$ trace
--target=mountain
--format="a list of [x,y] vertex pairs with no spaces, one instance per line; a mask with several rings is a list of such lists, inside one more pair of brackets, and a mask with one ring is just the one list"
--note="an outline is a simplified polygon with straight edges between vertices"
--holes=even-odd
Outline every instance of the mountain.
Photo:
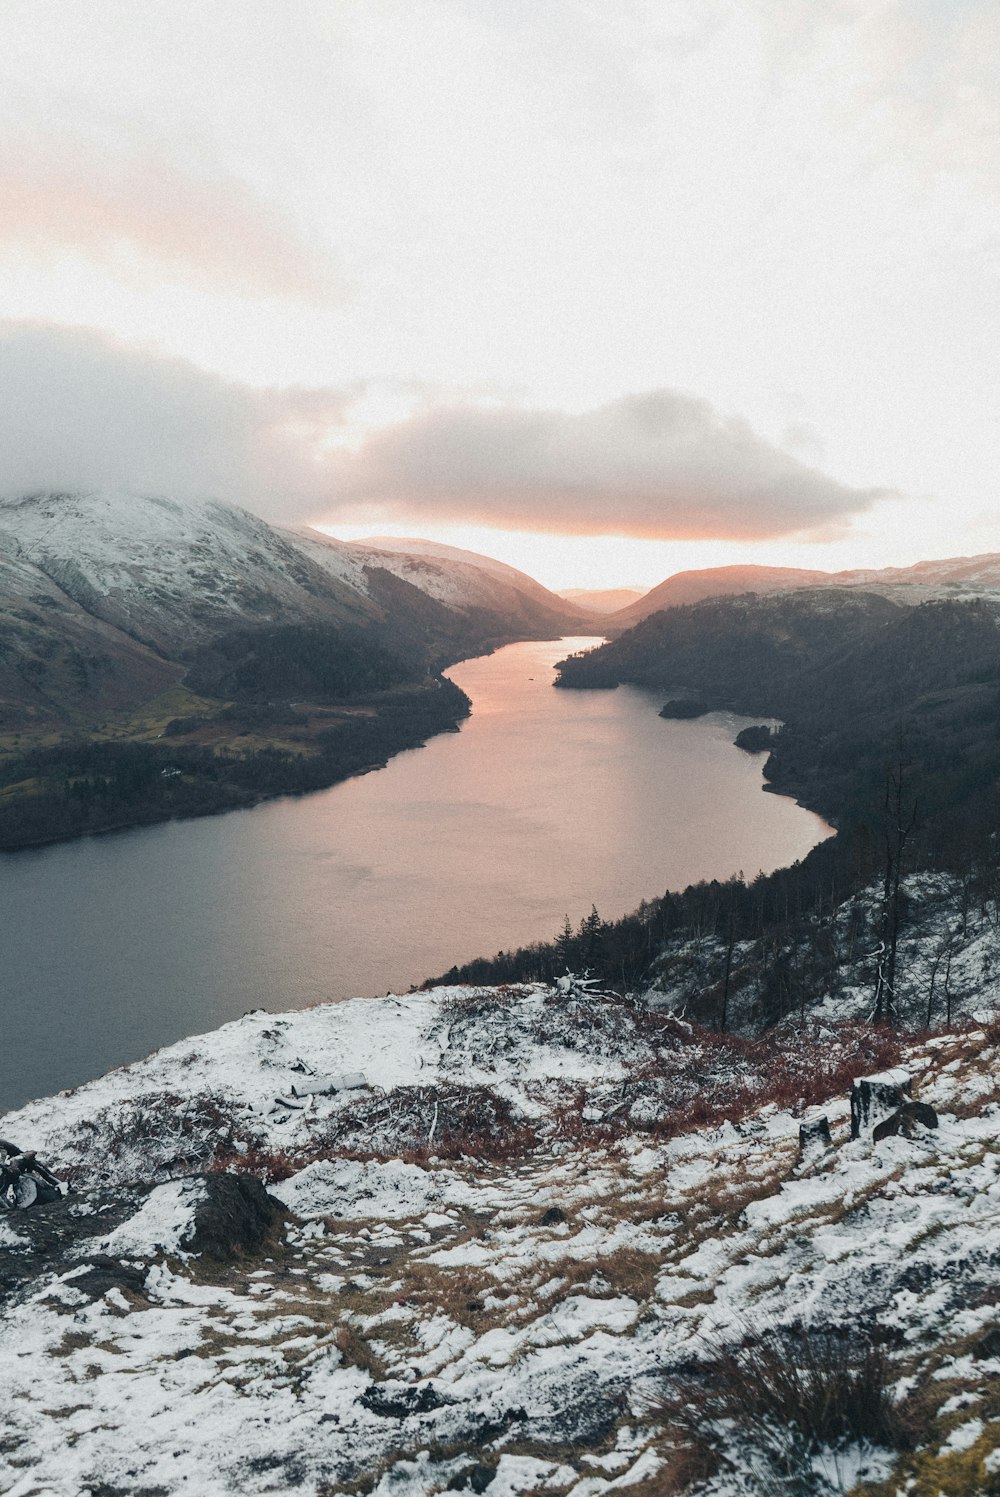
[[[448,661],[519,638],[581,631],[586,616],[515,570],[465,552],[431,558],[388,549],[348,546],[313,530],[284,531],[233,505],[104,492],[35,495],[0,502],[0,606],[9,628],[0,668],[0,730],[17,731],[35,725],[67,726],[140,701],[185,679],[198,690],[228,694],[234,689],[223,663],[227,657],[250,655],[268,630],[298,630],[314,654],[321,634],[333,650],[362,642],[397,659],[396,679],[416,678]],[[261,675],[261,689],[272,694],[279,685]]]
[[735,565],[721,568],[684,571],[674,574],[636,600],[622,607],[613,616],[614,627],[630,627],[651,614],[666,608],[697,602],[710,597],[758,592],[771,592],[826,584],[831,574],[818,571],[773,567]]
[[976,556],[927,561],[902,568],[858,569],[830,572],[818,570],[742,565],[677,572],[637,600],[617,610],[612,619],[615,628],[629,628],[656,611],[719,596],[786,591],[810,587],[858,588],[883,592],[904,602],[917,602],[949,597],[977,597],[1000,591],[1000,552]]
[[[3,1137],[73,1182],[73,1191],[0,1218],[0,1380],[6,1390],[0,1486],[67,1497],[87,1491],[254,1497],[267,1492],[418,1497],[456,1491],[613,1497],[622,1492],[727,1497],[763,1493],[918,1493],[976,1497],[995,1492],[1000,1460],[996,1127],[1000,1033],[994,1011],[931,1034],[909,1035],[847,1019],[781,1028],[760,1039],[732,1038],[567,978],[555,986],[452,988],[280,1014],[257,1012],[75,1090],[4,1115]],[[982,977],[984,1006],[996,1000],[996,982]]]
[[[458,548],[418,539],[374,538],[348,546],[349,554],[367,566],[385,569],[449,608],[467,616],[485,620],[493,615],[499,629],[524,629],[529,637],[540,637],[537,631],[552,630],[556,634],[586,632],[594,623],[587,610],[546,589],[528,575],[504,563]],[[314,543],[320,531],[298,532],[300,536]]]
[[559,589],[559,596],[580,607],[602,615],[606,614],[617,613],[642,599],[646,595],[642,589],[620,588],[616,589]]
[[343,544],[315,531],[280,529],[235,506],[120,493],[34,494],[0,503],[0,848],[247,804],[264,795],[314,789],[363,770],[455,723],[468,712],[467,698],[439,674],[448,663],[523,639],[586,632],[590,618],[513,569],[467,553],[435,557]]

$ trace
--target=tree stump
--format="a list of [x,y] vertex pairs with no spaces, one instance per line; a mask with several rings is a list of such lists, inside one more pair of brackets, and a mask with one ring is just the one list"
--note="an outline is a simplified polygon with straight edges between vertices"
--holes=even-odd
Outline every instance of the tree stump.
[[816,1119],[801,1123],[799,1129],[799,1140],[800,1156],[804,1156],[808,1153],[832,1147],[832,1139],[828,1119],[825,1115]]
[[884,1118],[898,1110],[909,1098],[912,1086],[912,1077],[906,1072],[898,1068],[853,1080],[851,1095],[851,1138],[855,1139],[868,1132]]

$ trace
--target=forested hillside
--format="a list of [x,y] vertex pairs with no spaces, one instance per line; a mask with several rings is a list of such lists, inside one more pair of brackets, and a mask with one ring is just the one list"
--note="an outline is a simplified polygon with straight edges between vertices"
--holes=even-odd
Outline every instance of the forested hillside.
[[[720,707],[782,720],[779,730],[745,729],[736,740],[749,751],[768,751],[765,774],[771,789],[791,794],[832,821],[839,831],[791,868],[668,892],[621,919],[575,911],[551,942],[469,963],[446,974],[448,981],[550,980],[566,971],[590,971],[621,992],[658,987],[704,1023],[753,1029],[828,1002],[920,1025],[974,997],[995,945],[1000,837],[1000,605],[984,600],[904,605],[876,594],[809,590],[797,593],[715,599],[659,612],[610,644],[562,662],[560,686],[608,689],[627,681],[658,690],[666,701],[663,716],[688,716]],[[964,986],[957,976],[969,951]]]

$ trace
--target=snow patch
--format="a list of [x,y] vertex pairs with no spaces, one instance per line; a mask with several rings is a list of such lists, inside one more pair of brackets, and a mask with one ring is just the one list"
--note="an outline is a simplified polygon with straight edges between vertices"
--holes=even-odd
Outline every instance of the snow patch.
[[206,1195],[203,1183],[199,1180],[177,1180],[155,1187],[138,1212],[104,1238],[91,1240],[82,1251],[86,1253],[100,1253],[119,1258],[148,1258],[162,1254],[179,1255],[194,1226],[195,1211]]

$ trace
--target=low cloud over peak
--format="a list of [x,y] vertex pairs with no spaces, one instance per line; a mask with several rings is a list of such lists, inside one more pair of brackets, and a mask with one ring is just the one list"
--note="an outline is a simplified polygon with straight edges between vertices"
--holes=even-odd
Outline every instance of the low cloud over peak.
[[118,341],[93,330],[24,322],[0,323],[0,454],[0,493],[10,496],[35,490],[113,487],[187,497],[214,497],[245,504],[271,519],[294,520],[324,512],[331,492],[326,440],[343,422],[350,393],[337,390],[259,390],[209,373],[187,361]]
[[609,533],[655,539],[763,539],[796,534],[824,534],[887,495],[885,490],[851,488],[835,481],[757,435],[744,420],[720,415],[708,401],[668,389],[624,397],[579,415],[546,410],[465,407],[435,409],[375,433],[339,465],[338,510],[365,519],[409,516],[583,535]]
[[758,436],[744,420],[722,416],[705,400],[667,390],[631,395],[578,415],[528,408],[429,405],[412,417],[375,429],[354,449],[336,445],[356,424],[366,387],[258,390],[208,373],[189,363],[88,330],[30,323],[0,324],[0,451],[4,452],[0,491],[10,494],[51,487],[113,486],[191,497],[211,496],[245,503],[272,520],[321,519],[370,525],[401,520],[411,527],[453,522],[571,535],[611,534],[653,539],[764,539],[793,535],[817,538],[837,531],[886,492],[842,485]]

